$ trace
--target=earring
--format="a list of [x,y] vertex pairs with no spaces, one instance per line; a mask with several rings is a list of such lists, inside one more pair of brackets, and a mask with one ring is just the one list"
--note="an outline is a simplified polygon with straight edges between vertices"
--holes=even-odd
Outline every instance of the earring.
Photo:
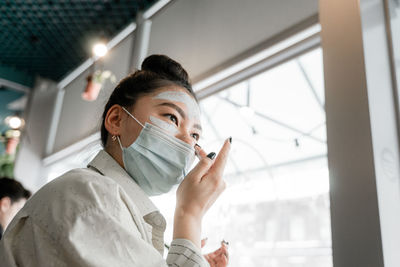
[[117,138],[114,134],[112,137],[112,141],[116,141]]

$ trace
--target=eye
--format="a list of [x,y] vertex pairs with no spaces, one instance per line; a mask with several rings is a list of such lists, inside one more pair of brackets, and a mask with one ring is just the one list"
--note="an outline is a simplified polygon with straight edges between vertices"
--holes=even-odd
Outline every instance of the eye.
[[165,114],[164,116],[166,117],[175,124],[178,125],[178,120],[176,116],[172,114]]
[[200,135],[196,133],[192,133],[191,135],[197,142],[199,140],[200,136]]

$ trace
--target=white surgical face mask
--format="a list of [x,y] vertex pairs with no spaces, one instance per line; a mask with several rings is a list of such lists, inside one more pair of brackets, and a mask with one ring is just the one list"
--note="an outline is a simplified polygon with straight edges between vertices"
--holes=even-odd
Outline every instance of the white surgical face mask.
[[162,194],[170,191],[173,186],[181,182],[191,166],[194,160],[195,154],[194,149],[190,145],[175,137],[167,133],[162,129],[149,123],[142,124],[131,114],[124,108],[122,109],[143,127],[137,139],[127,148],[123,148],[118,137],[118,140],[123,153],[123,160],[125,169],[128,173],[148,195],[152,196]]

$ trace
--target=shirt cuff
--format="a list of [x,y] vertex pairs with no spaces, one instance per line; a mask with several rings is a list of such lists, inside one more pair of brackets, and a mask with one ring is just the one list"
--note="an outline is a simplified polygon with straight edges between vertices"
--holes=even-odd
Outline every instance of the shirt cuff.
[[167,258],[167,264],[173,264],[173,266],[186,267],[198,266],[201,267],[209,267],[208,263],[202,255],[201,250],[190,241],[186,239],[175,239],[171,243]]

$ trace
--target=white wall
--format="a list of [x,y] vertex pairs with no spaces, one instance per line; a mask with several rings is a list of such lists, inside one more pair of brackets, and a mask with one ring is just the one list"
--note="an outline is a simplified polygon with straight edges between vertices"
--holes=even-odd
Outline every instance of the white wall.
[[252,48],[306,19],[318,13],[318,0],[310,0],[295,1],[289,0],[209,0],[177,0],[153,19],[150,41],[149,54],[158,53],[166,54],[179,61],[187,69],[194,81],[208,72],[215,69]]
[[14,174],[16,179],[22,182],[24,186],[32,190],[35,190],[43,184],[43,180],[41,176],[42,162],[44,155],[50,125],[51,115],[53,111],[54,104],[57,93],[56,82],[39,78],[36,81],[34,89],[31,93],[25,117],[26,123],[22,136],[15,164]]
[[[81,95],[86,85],[86,78],[89,74],[89,70],[87,70],[65,88],[65,92],[63,104],[55,141],[54,152],[58,151],[94,133],[99,130],[101,116],[105,105],[110,95],[116,84],[107,81],[104,87],[100,92],[99,97],[94,102],[89,102],[82,99]],[[133,39],[130,35],[114,48],[102,59],[105,70],[111,70],[116,77],[118,81],[127,75],[129,66],[130,54]],[[100,67],[99,62],[96,62],[96,70]]]

